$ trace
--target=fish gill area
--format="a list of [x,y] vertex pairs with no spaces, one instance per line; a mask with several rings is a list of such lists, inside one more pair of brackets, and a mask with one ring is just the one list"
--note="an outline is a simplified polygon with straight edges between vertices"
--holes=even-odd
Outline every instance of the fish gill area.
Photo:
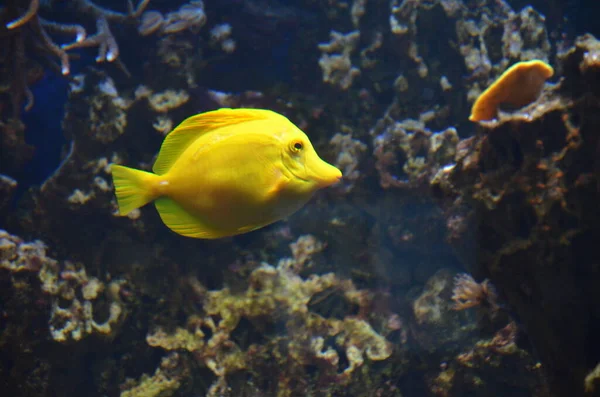
[[[564,33],[551,2],[509,2],[502,0],[235,0],[175,1],[5,0],[0,10],[0,386],[10,396],[198,397],[403,396],[600,396],[600,255],[596,245],[600,238],[600,43],[593,36]],[[244,236],[212,241],[186,239],[167,230],[152,205],[119,217],[108,164],[126,164],[149,171],[165,135],[187,116],[223,107],[256,107],[279,111],[306,132],[323,158],[343,171],[341,183],[317,193],[310,203],[288,219]],[[495,121],[469,122],[470,106],[512,63],[534,59],[545,61],[556,70],[538,99],[521,109],[502,110]],[[54,77],[68,94],[63,107],[51,114],[57,127],[33,122],[56,95],[37,87]]]

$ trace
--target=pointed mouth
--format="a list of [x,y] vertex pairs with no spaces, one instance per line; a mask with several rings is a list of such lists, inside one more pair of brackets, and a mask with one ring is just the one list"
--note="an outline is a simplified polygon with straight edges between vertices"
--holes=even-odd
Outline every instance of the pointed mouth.
[[303,159],[301,166],[303,168],[296,170],[292,167],[286,166],[287,170],[296,178],[305,182],[310,189],[319,189],[327,187],[339,182],[342,178],[342,172],[336,167],[323,160],[315,153],[313,153],[314,157],[310,157],[307,159]]
[[311,170],[313,174],[319,188],[322,188],[330,186],[340,181],[342,177],[342,173],[339,169],[334,166],[327,163],[323,162],[323,167],[319,167],[319,170]]

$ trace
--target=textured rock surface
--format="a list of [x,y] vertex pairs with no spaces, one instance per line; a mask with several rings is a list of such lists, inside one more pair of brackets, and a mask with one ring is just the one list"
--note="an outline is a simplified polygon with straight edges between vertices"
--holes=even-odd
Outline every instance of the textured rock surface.
[[[454,231],[462,237],[451,236],[456,248],[468,262],[473,273],[490,279],[511,306],[541,361],[557,396],[583,395],[584,377],[596,366],[600,351],[600,312],[598,304],[600,300],[600,256],[597,245],[600,240],[599,182],[600,126],[600,60],[599,43],[589,35],[578,39],[575,47],[560,56],[563,79],[538,102],[514,114],[501,116],[498,122],[482,125],[476,136],[459,142],[456,166],[433,181],[433,190],[446,202],[448,218],[454,222]],[[475,240],[473,245],[460,244],[470,239]],[[599,391],[590,391],[589,395],[598,395]]]
[[[97,48],[79,49],[83,59],[74,61],[67,103],[56,103],[61,130],[32,128],[24,112],[22,124],[10,107],[25,103],[4,81],[16,76],[0,56],[0,77],[0,171],[14,180],[0,178],[0,228],[9,231],[0,248],[0,386],[11,396],[266,396],[524,396],[549,397],[542,370],[549,373],[553,390],[581,390],[583,377],[596,365],[595,341],[597,185],[596,148],[598,79],[593,39],[558,59],[555,54],[572,45],[571,36],[560,36],[535,7],[498,0],[229,0],[199,2],[149,0],[147,13],[126,22],[108,21],[121,50],[114,62],[96,62]],[[208,242],[182,238],[165,228],[152,205],[124,217],[116,217],[109,162],[149,170],[166,132],[189,115],[219,107],[264,107],[283,113],[307,133],[321,156],[345,169],[344,183],[322,191],[297,214],[269,228],[235,238]],[[468,121],[469,108],[477,95],[513,63],[534,58],[547,60],[564,80],[531,106],[481,126]],[[65,146],[40,186],[26,187],[30,137]],[[80,21],[89,33],[96,32],[95,18],[75,8],[66,16],[61,6],[89,1],[44,1],[39,13],[47,20]],[[484,306],[494,286],[499,294],[493,314],[485,306],[456,311],[456,273],[473,272],[461,294],[469,306]],[[17,19],[34,1],[11,0],[0,11],[0,21]],[[26,70],[44,72],[27,81],[38,99],[50,96],[47,82],[34,84],[46,71],[35,64]],[[8,36],[0,23],[0,43],[37,39],[28,28]],[[333,30],[351,46],[327,45]],[[102,5],[124,11],[123,0],[98,0]],[[431,178],[444,210],[428,195]],[[37,59],[34,47],[25,47],[26,60]],[[587,382],[591,394],[596,384],[593,371]],[[70,41],[73,37],[52,34],[52,39]],[[28,92],[21,80],[15,80],[21,94]],[[41,267],[45,257],[57,265]],[[322,65],[330,74],[324,82]]]

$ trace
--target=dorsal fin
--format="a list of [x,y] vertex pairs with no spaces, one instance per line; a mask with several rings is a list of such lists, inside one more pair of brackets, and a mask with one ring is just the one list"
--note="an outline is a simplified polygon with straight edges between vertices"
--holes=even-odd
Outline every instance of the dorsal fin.
[[266,119],[273,117],[283,117],[269,110],[240,108],[240,109],[221,108],[220,109],[199,114],[188,118],[181,123],[172,131],[167,136],[163,142],[156,161],[153,167],[153,172],[158,175],[162,175],[166,173],[185,150],[197,139],[204,134],[220,128],[254,120]]

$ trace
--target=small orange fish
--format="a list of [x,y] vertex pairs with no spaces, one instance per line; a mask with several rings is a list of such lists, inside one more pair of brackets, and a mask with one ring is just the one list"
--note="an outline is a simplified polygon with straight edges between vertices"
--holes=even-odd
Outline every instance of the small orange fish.
[[258,229],[290,215],[302,207],[318,189],[329,186],[339,181],[342,175],[340,170],[322,160],[317,154],[307,136],[284,116],[269,110],[255,109],[232,109],[225,108],[189,117],[170,133],[163,142],[152,173],[117,165],[111,166],[120,215],[126,215],[133,210],[153,201],[164,223],[174,232],[189,237],[211,239],[236,235]]

